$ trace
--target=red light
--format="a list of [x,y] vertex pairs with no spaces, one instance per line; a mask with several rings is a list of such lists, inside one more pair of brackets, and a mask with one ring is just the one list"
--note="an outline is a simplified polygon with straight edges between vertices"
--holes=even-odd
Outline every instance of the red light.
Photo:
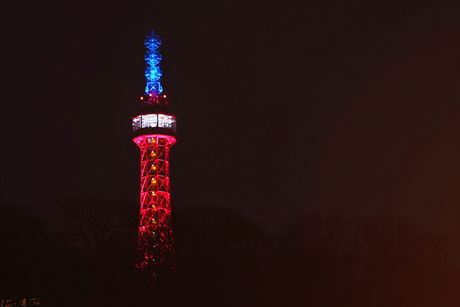
[[152,97],[152,94],[150,92],[149,97]]
[[145,98],[143,97],[141,95],[140,100],[143,100]]
[[166,98],[166,95],[163,95],[163,98]]
[[136,265],[137,269],[144,270],[156,267],[157,263],[164,264],[168,263],[174,268],[174,259],[169,257],[174,251],[174,239],[171,224],[171,211],[169,177],[169,151],[176,141],[174,137],[169,135],[155,134],[143,135],[135,137],[133,141],[139,146],[141,159],[140,164],[140,186],[140,207],[143,208],[140,212],[140,219],[138,231],[138,243]]

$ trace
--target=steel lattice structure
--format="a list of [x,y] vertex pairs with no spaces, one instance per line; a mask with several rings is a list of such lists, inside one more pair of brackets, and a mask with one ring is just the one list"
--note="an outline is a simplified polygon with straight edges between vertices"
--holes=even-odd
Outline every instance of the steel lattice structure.
[[145,75],[147,84],[145,94],[139,98],[144,107],[132,118],[133,130],[133,140],[140,149],[140,219],[138,231],[137,256],[135,265],[139,270],[151,272],[156,276],[159,271],[170,270],[175,268],[174,255],[174,241],[171,217],[171,206],[169,168],[169,155],[171,147],[176,143],[175,133],[176,129],[176,117],[167,111],[168,102],[161,86],[160,79],[162,74],[159,65],[161,58],[159,51],[160,41],[157,35],[151,33],[146,39],[145,43],[146,49],[146,62],[147,66]]
[[137,136],[134,141],[138,146],[140,150],[140,221],[139,225],[136,267],[139,269],[146,269],[150,267],[160,266],[167,266],[174,267],[174,242],[172,230],[171,219],[170,187],[169,180],[169,154],[171,146],[175,144],[176,139],[172,136],[157,134]]

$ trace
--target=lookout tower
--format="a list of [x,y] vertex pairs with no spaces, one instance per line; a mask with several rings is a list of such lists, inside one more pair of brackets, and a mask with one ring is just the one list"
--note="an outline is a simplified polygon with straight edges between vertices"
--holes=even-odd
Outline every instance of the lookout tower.
[[174,240],[171,219],[170,181],[169,177],[170,165],[169,161],[170,149],[176,142],[176,117],[168,111],[168,104],[167,96],[163,91],[160,81],[162,75],[159,65],[161,58],[158,48],[161,42],[157,35],[151,33],[145,40],[146,53],[145,58],[147,66],[145,71],[146,83],[145,93],[140,97],[141,107],[138,113],[132,118],[133,140],[140,150],[140,219],[138,231],[136,266],[139,270],[148,271],[156,274],[160,268],[174,269]]

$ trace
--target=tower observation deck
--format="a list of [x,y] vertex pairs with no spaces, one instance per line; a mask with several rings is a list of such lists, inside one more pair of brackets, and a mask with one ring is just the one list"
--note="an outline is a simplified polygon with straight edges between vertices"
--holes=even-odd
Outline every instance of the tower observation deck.
[[132,117],[133,141],[138,147],[140,151],[140,218],[138,231],[137,254],[135,266],[140,270],[157,274],[159,269],[174,269],[174,240],[171,219],[171,205],[169,172],[170,168],[169,156],[171,147],[176,143],[176,117],[168,111],[168,101],[159,82],[161,75],[159,67],[160,56],[158,52],[160,41],[156,35],[152,34],[146,38],[147,53],[145,58],[147,62],[146,74],[147,82],[145,93],[140,99],[142,106],[137,114]]

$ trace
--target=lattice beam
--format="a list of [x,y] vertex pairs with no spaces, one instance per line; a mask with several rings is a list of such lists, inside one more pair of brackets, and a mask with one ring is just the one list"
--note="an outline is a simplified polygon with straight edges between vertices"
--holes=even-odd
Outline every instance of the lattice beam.
[[174,137],[167,135],[153,134],[155,135],[142,135],[135,138],[134,141],[138,146],[140,150],[140,218],[138,234],[136,268],[143,270],[150,270],[155,272],[157,267],[168,267],[173,269],[175,265],[174,260],[174,240],[171,219],[170,186],[169,183],[169,152],[171,147],[177,141]]

